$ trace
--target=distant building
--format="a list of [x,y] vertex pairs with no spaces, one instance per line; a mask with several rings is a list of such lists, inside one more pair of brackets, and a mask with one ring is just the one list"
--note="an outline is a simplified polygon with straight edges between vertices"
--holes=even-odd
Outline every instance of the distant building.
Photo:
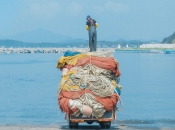
[[174,48],[175,50],[175,44],[163,44],[157,43],[159,44],[144,44],[140,45],[140,48]]
[[118,44],[117,48],[121,48],[120,44]]

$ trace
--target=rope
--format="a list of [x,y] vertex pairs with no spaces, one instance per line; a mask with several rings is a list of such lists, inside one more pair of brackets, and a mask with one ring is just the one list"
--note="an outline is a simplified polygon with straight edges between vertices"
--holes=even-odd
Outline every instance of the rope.
[[[119,108],[116,106],[116,110],[118,111],[122,111],[123,109],[123,104],[119,94],[118,93],[115,89],[114,90],[117,94],[119,98],[118,103],[119,101],[120,107]],[[117,105],[119,103],[115,104]]]
[[94,56],[107,58],[111,57],[115,57],[112,55],[112,52],[108,51],[103,52],[105,51],[96,51],[94,52],[86,52],[87,55]]
[[[94,92],[95,95],[102,97],[110,96],[114,93],[112,84],[110,83],[111,79],[109,79],[109,71],[95,67],[91,64],[88,64],[83,67],[77,67],[77,72],[73,75],[67,80],[63,83],[68,85],[70,90],[71,91],[76,91],[70,87],[73,86],[78,85],[80,89],[84,89],[85,88],[89,89]],[[63,86],[60,87],[60,88],[61,89]],[[67,81],[69,80],[70,82]]]
[[89,93],[86,93],[81,96],[81,101],[80,98],[75,100],[71,100],[70,98],[69,103],[69,105],[71,109],[75,107],[79,108],[80,111],[79,112],[75,112],[74,114],[75,116],[79,116],[81,112],[83,115],[83,105],[87,105],[91,107],[92,109],[92,116],[96,117],[97,118],[102,117],[106,111],[104,107],[104,106],[97,102],[97,101],[93,95]]

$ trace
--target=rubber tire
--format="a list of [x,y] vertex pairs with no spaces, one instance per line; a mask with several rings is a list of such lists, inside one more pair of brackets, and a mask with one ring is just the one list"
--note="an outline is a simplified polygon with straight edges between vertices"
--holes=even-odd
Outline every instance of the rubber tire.
[[71,122],[69,119],[69,127],[70,129],[77,128],[78,128],[78,123]]
[[99,122],[100,125],[102,129],[110,129],[111,123],[112,122]]

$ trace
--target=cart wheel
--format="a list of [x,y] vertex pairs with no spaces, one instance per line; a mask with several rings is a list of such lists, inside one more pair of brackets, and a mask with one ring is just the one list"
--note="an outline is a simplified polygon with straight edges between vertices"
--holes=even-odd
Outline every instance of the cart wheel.
[[77,128],[78,128],[78,123],[71,122],[69,119],[69,127],[70,129]]
[[102,129],[110,129],[111,123],[112,122],[99,122],[100,125]]

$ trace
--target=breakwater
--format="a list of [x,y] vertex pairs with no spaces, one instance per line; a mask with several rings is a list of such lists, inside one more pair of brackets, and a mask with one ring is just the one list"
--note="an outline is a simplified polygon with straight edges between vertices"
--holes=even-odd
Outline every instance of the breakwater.
[[167,54],[175,54],[175,50],[174,49],[170,50],[163,49],[161,50],[157,49],[153,49],[139,50],[138,49],[128,50],[116,49],[115,52],[118,53],[154,53]]
[[[7,53],[5,54],[16,53],[63,53],[69,50],[72,51],[76,51],[85,52],[89,51],[89,48],[10,48],[0,47],[0,54]],[[170,54],[175,54],[175,49],[147,49],[143,50],[145,49],[123,49],[107,48],[97,48],[97,51],[107,51],[119,53],[153,53]]]
[[[2,47],[4,48],[0,48],[0,54],[5,53],[9,54],[12,53],[63,53],[69,50],[72,51],[76,51],[85,52],[90,50],[87,48],[6,48]],[[113,48],[98,48],[97,51],[106,51],[115,52],[115,49]]]
[[117,53],[150,53],[150,50],[116,50]]

